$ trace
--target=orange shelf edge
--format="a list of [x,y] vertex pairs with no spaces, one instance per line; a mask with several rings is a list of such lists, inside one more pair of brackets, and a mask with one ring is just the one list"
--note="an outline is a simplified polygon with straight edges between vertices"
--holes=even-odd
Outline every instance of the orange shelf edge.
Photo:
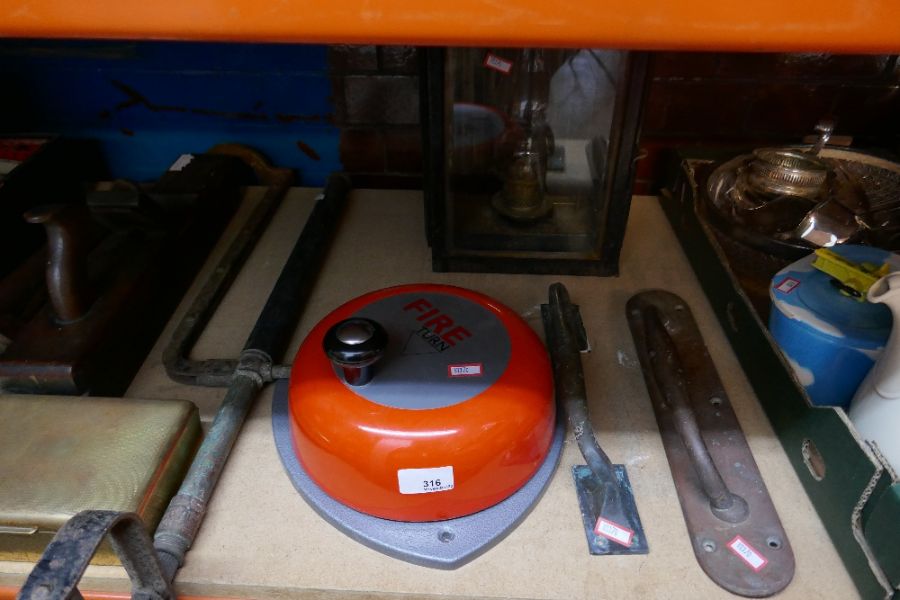
[[392,0],[158,0],[154,2],[127,0],[6,0],[0,8],[0,36],[42,38],[153,39],[323,43],[593,47],[644,49],[758,51],[825,51],[847,53],[900,53],[900,3],[895,0],[757,0],[748,3],[731,0],[695,0],[691,2],[668,0],[620,0],[561,2],[530,0],[499,2],[495,0],[419,0],[415,2]]
[[[80,590],[85,600],[127,600],[131,598],[131,594],[127,592],[118,593],[114,592],[95,592]],[[9,586],[0,586],[0,600],[15,600],[17,594],[20,588]],[[236,600],[231,598],[215,596],[179,595],[178,600]]]

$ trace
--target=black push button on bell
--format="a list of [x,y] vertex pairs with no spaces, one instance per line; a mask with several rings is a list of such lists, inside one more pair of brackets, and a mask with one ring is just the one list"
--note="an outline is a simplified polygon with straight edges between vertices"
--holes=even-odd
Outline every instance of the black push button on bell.
[[337,323],[328,330],[323,341],[323,349],[344,381],[351,386],[361,386],[367,384],[374,376],[374,365],[383,355],[387,346],[387,333],[379,323],[370,319],[362,318],[350,318]]

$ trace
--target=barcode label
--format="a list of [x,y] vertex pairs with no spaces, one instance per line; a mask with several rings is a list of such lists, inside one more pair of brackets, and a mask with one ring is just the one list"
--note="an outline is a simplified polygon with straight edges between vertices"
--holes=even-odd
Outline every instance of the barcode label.
[[492,53],[488,53],[486,56],[483,64],[486,67],[504,74],[509,74],[513,66],[513,62],[500,57]]
[[464,364],[448,365],[448,377],[477,377],[483,375],[483,367],[482,363],[472,363],[468,364]]
[[183,154],[170,166],[169,171],[180,171],[191,162],[195,157],[191,154]]
[[597,521],[594,530],[595,534],[616,542],[625,547],[630,547],[632,544],[634,533],[631,529],[624,527],[601,517]]
[[786,294],[791,292],[800,285],[800,281],[793,278],[788,277],[776,286],[776,290]]
[[755,571],[760,571],[767,564],[768,560],[758,552],[745,540],[741,536],[737,536],[728,544],[728,548],[733,552]]
[[401,494],[418,494],[448,491],[454,488],[453,466],[444,467],[404,469],[397,470],[398,476],[399,490]]

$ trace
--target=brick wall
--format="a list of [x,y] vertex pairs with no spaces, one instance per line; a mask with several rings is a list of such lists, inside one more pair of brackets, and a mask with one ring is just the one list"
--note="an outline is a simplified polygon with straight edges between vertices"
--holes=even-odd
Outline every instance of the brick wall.
[[715,145],[728,146],[799,142],[804,136],[812,134],[814,125],[823,117],[830,116],[836,119],[835,135],[853,136],[854,147],[881,149],[896,153],[900,148],[900,69],[896,56],[880,55],[778,54],[684,53],[657,53],[651,58],[649,87],[642,131],[641,146],[647,156],[639,163],[635,190],[645,194],[656,189],[662,168],[662,157],[668,149]]
[[[845,56],[810,54],[655,53],[651,59],[648,92],[640,144],[647,156],[640,162],[635,189],[642,194],[656,189],[661,171],[662,157],[669,149],[714,144],[725,146],[797,142],[811,131],[820,118],[832,115],[837,121],[836,135],[852,135],[856,147],[881,148],[896,152],[900,149],[900,65],[895,55]],[[419,131],[417,62],[415,48],[396,46],[336,46],[329,48],[329,66],[332,82],[336,124],[340,129],[340,157],[345,169],[356,176],[357,184],[379,187],[416,187],[421,185],[421,146]]]
[[329,47],[329,62],[335,110],[335,123],[340,129],[340,157],[345,170],[353,174],[355,185],[363,187],[421,188],[422,156],[419,122],[418,67],[416,49],[408,46],[351,46],[341,45]]

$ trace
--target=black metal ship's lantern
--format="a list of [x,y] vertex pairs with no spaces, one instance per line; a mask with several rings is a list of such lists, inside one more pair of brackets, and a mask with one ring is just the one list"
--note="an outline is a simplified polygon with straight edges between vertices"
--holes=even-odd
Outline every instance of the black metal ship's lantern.
[[427,230],[435,271],[456,271],[615,275],[630,202],[646,71],[646,54],[602,50],[474,49],[426,49],[422,55],[422,106]]

